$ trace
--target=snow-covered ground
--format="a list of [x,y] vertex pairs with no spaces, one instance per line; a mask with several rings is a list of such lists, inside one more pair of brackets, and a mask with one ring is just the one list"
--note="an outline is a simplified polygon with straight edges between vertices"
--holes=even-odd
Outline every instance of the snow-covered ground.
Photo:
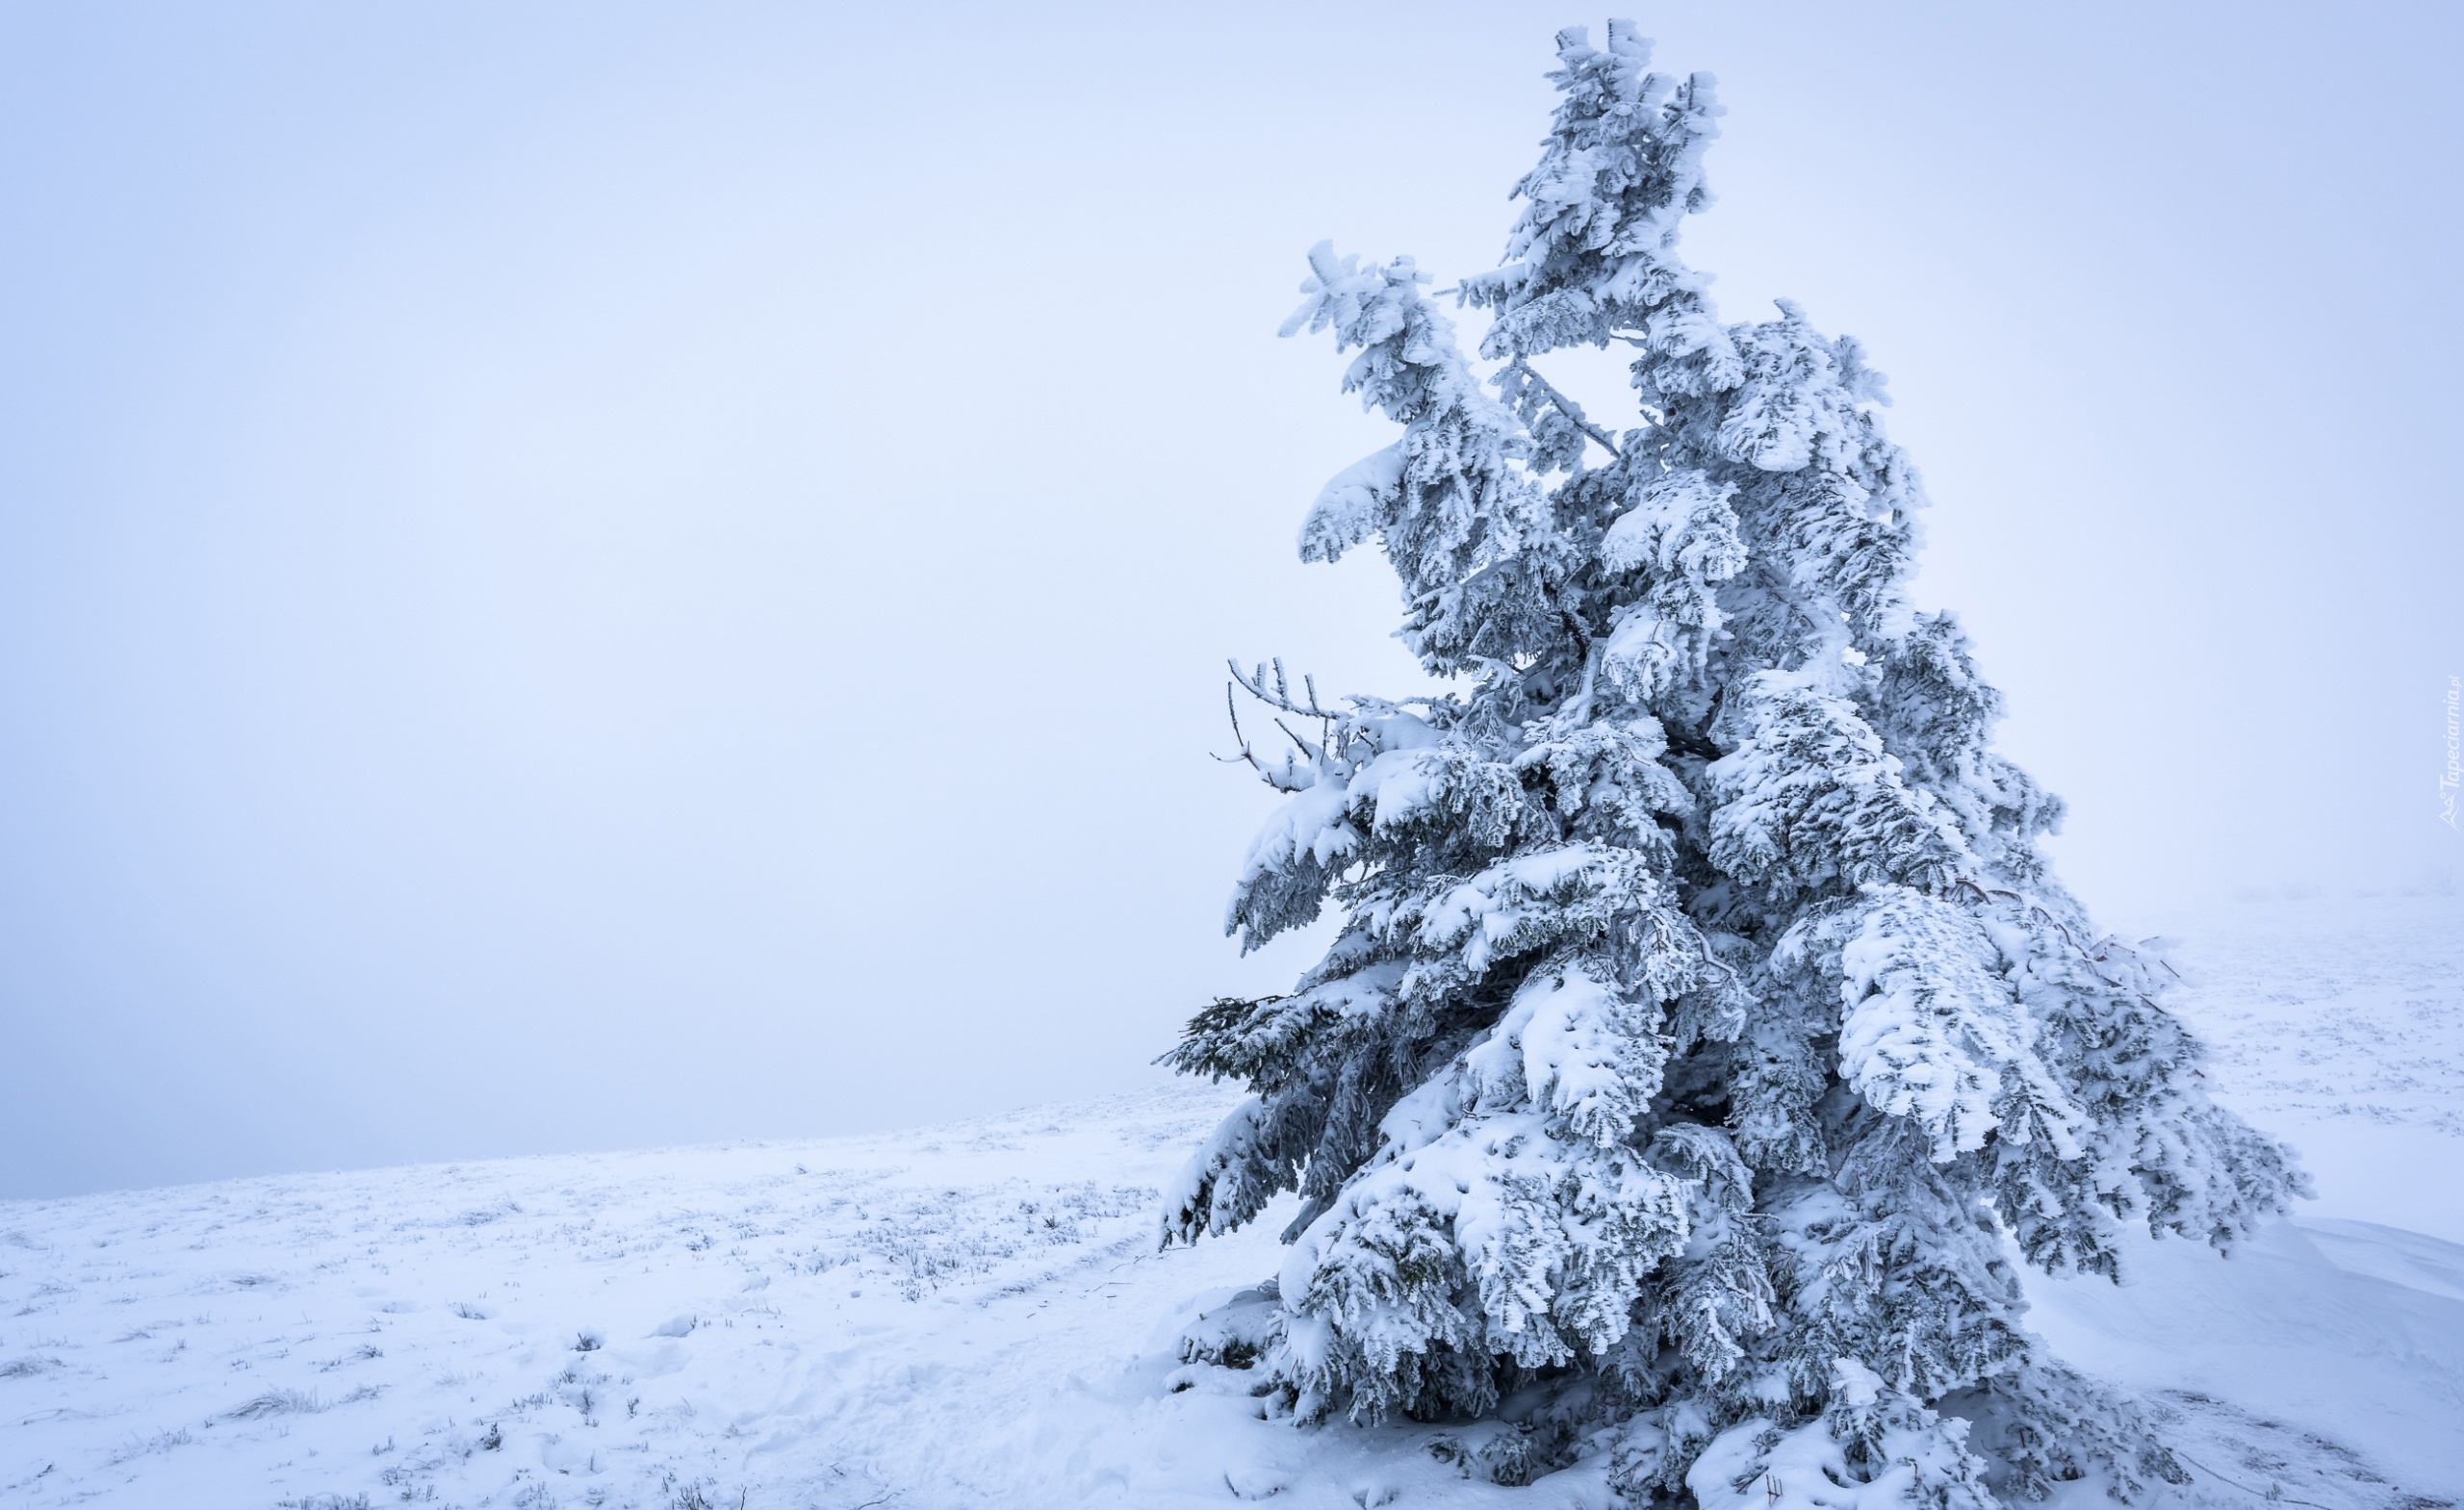
[[2402,1226],[2464,1244],[2464,895],[2392,894],[2246,902],[2181,913],[2159,921],[2180,946],[2172,955],[2191,981],[2176,1006],[2209,1043],[2219,1096],[2257,1124],[2297,1144],[2318,1181],[2320,1198],[2306,1213]]
[[[1214,1506],[1270,1497],[1289,1506],[1595,1504],[1581,1474],[1514,1491],[1470,1483],[1431,1451],[1431,1429],[1299,1431],[1265,1419],[1240,1374],[1179,1366],[1171,1341],[1193,1310],[1272,1269],[1275,1213],[1237,1239],[1156,1254],[1155,1192],[1232,1098],[1202,1087],[882,1137],[280,1178],[0,1206],[0,1504],[132,1507],[458,1505],[706,1507]],[[2174,1502],[2252,1503],[2270,1491],[2330,1510],[2425,1509],[2464,1496],[2464,902],[2436,896],[2248,904],[2174,921],[2193,988],[2179,1004],[2217,1049],[2208,1071],[2223,1098],[2306,1152],[2323,1198],[2228,1264],[2178,1243],[2148,1246],[2132,1285],[2037,1283],[2037,1323],[2070,1360],[2153,1395],[2200,1475]]]

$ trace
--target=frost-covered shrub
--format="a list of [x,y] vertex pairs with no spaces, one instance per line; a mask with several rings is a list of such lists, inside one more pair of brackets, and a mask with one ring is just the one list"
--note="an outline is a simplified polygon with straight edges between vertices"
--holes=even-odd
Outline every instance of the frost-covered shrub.
[[[1709,204],[1701,163],[1720,113],[1709,78],[1656,75],[1630,23],[1611,23],[1605,49],[1560,35],[1559,106],[1501,269],[1464,281],[1457,301],[1490,313],[1480,379],[1410,259],[1370,266],[1319,245],[1289,332],[1326,330],[1351,358],[1343,386],[1402,426],[1401,439],[1330,481],[1301,527],[1302,555],[1328,561],[1374,538],[1402,581],[1405,643],[1454,690],[1406,703],[1356,697],[1332,709],[1264,670],[1241,679],[1290,729],[1297,754],[1246,757],[1286,798],[1241,867],[1227,924],[1252,947],[1337,907],[1341,934],[1291,994],[1201,1011],[1170,1061],[1252,1088],[1166,1202],[1166,1242],[1237,1228],[1285,1190],[1301,1198],[1281,1272],[1193,1333],[1186,1358],[1260,1369],[1300,1419],[1447,1420],[1439,1448],[1513,1482],[1588,1458],[1636,1499],[1689,1497],[1706,1510],[1792,1502],[1975,1506],[2092,1476],[2125,1497],[2178,1471],[2131,1408],[2060,1368],[2027,1331],[2005,1235],[2030,1263],[2117,1276],[2124,1223],[2228,1248],[2296,1187],[2284,1152],[2207,1102],[2192,1074],[2197,1048],[2161,1006],[2166,967],[2092,929],[2036,848],[2062,809],[1988,743],[2001,707],[1953,618],[1910,606],[1919,479],[1876,419],[1884,385],[1854,340],[1823,336],[1793,304],[1759,322],[1724,323],[1675,248],[1682,218]],[[1612,434],[1544,379],[1535,360],[1581,345],[1631,350],[1635,422]]]

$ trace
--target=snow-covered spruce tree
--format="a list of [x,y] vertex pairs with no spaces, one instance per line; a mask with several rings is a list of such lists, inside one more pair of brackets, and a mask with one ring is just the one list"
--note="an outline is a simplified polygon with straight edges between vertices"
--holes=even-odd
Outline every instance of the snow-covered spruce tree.
[[[1370,267],[1320,245],[1287,332],[1328,330],[1352,359],[1343,385],[1402,427],[1401,440],[1334,478],[1306,518],[1301,553],[1323,560],[1376,538],[1402,581],[1405,640],[1448,693],[1324,707],[1273,672],[1241,678],[1298,747],[1276,762],[1241,751],[1287,799],[1248,854],[1228,914],[1248,946],[1340,908],[1340,937],[1289,996],[1220,1001],[1195,1017],[1170,1062],[1252,1088],[1167,1200],[1167,1243],[1240,1227],[1285,1190],[1301,1197],[1280,1274],[1192,1332],[1190,1357],[1254,1369],[1297,1419],[1449,1422],[1442,1446],[1505,1483],[1577,1465],[1635,1503],[1983,1505],[2091,1477],[2124,1497],[2181,1472],[2128,1404],[2064,1369],[2027,1331],[2006,1241],[2038,1266],[2116,1275],[2123,1223],[2227,1247],[2296,1190],[2286,1154],[2210,1104],[2191,1077],[2198,1049],[2161,1007],[2163,963],[2093,933],[2035,849],[2060,806],[1987,744],[2000,708],[1954,620],[1908,604],[1920,484],[1875,417],[1884,386],[1853,340],[1824,337],[1793,304],[1766,321],[1724,324],[1675,247],[1682,218],[1709,204],[1700,165],[1719,114],[1710,79],[1651,73],[1646,42],[1619,21],[1602,50],[1562,33],[1556,115],[1499,270],[1465,281],[1456,297],[1492,315],[1478,378],[1410,259]],[[1612,435],[1543,378],[1534,359],[1580,345],[1631,347],[1638,422]]]

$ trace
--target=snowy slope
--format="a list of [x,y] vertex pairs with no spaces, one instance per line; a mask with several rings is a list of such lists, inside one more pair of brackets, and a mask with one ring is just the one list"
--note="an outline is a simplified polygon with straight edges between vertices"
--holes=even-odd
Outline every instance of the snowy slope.
[[2070,1360],[2142,1390],[2168,1391],[2185,1440],[2217,1439],[2189,1450],[2220,1472],[2257,1488],[2280,1479],[2283,1494],[2330,1502],[2334,1495],[2297,1487],[2302,1479],[2367,1493],[2338,1453],[2363,1452],[2379,1472],[2422,1494],[2464,1499],[2464,896],[2395,893],[2249,901],[2187,911],[2165,921],[2189,985],[2173,1005],[2207,1041],[2218,1098],[2297,1148],[2318,1185],[2318,1199],[2227,1265],[2180,1243],[2146,1244],[2130,1287],[2033,1279],[2034,1323]]
[[[1582,1474],[1514,1492],[1468,1482],[1427,1449],[1440,1431],[1303,1432],[1264,1419],[1239,1374],[1179,1368],[1170,1344],[1181,1320],[1273,1267],[1274,1212],[1237,1239],[1155,1254],[1154,1194],[1231,1098],[1194,1087],[894,1136],[260,1180],[0,1206],[0,1505],[245,1506],[423,1503],[472,1506],[1215,1506],[1271,1496],[1282,1505],[1597,1503]],[[2181,1244],[2150,1245],[2131,1285],[2038,1283],[2036,1321],[2071,1360],[2155,1395],[2203,1473],[2184,1502],[2244,1504],[2268,1489],[2335,1510],[2464,1499],[2464,907],[2450,897],[2240,906],[2178,924],[2194,988],[2181,1005],[2218,1048],[2209,1071],[2224,1099],[2308,1152],[2323,1185],[2319,1208],[2226,1264]]]
[[2464,895],[2387,894],[2251,901],[2192,910],[2155,921],[2180,943],[2174,957],[2192,983],[2178,1009],[2210,1044],[2219,1095],[2256,1124],[2297,1144],[2321,1187],[2311,1213],[2408,1227],[2464,1244]]

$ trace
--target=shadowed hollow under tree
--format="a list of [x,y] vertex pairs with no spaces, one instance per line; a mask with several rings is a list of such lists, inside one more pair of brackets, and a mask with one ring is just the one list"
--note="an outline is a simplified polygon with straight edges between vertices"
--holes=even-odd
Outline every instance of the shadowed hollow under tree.
[[[1167,1243],[1238,1228],[1286,1190],[1302,1199],[1280,1273],[1192,1331],[1189,1356],[1253,1369],[1295,1419],[1447,1422],[1442,1448],[1506,1484],[1570,1469],[1640,1504],[1690,1498],[1706,1509],[1987,1504],[2088,1479],[2126,1498],[2183,1474],[2131,1403],[2066,1370],[2026,1328],[2012,1250],[2040,1267],[2118,1275],[2125,1223],[2228,1248],[2298,1188],[2286,1152],[2209,1103],[2192,1076],[2198,1047],[2161,1007],[2163,961],[2094,934],[2035,848],[2060,806],[1987,744],[2000,708],[1952,618],[1909,606],[1919,480],[1874,417],[1884,387],[1854,340],[1822,336],[1793,304],[1762,322],[1724,323],[1675,248],[1682,218],[1709,204],[1700,166],[1719,114],[1709,78],[1656,75],[1630,23],[1611,22],[1604,50],[1561,33],[1558,108],[1501,267],[1450,292],[1490,316],[1479,380],[1410,259],[1366,267],[1321,244],[1287,332],[1328,330],[1352,359],[1343,385],[1403,427],[1401,439],[1331,481],[1302,527],[1303,556],[1330,560],[1374,537],[1402,581],[1405,640],[1448,692],[1326,707],[1272,671],[1241,678],[1293,734],[1293,754],[1240,753],[1288,798],[1247,856],[1228,922],[1252,946],[1339,907],[1340,937],[1289,996],[1219,1002],[1193,1020],[1171,1062],[1251,1088],[1167,1200]],[[1638,420],[1612,434],[1542,378],[1532,360],[1576,346],[1630,348]]]

